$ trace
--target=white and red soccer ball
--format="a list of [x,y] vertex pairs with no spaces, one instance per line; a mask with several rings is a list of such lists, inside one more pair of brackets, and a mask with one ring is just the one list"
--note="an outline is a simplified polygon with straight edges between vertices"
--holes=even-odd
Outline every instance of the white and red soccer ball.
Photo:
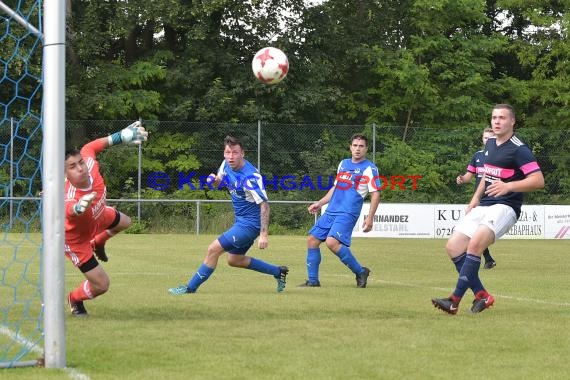
[[288,73],[289,67],[288,57],[279,49],[272,47],[265,47],[256,53],[252,61],[252,69],[255,76],[260,82],[267,84],[276,84],[282,81]]

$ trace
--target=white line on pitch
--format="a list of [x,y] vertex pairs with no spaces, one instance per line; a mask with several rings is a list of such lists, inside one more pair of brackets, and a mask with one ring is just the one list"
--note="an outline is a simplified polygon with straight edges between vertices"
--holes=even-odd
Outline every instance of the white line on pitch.
[[[42,349],[35,343],[26,338],[10,329],[4,326],[0,326],[0,334],[2,334],[26,348],[27,348],[34,353],[40,356],[44,354]],[[73,368],[66,367],[62,370],[67,373],[70,378],[76,380],[90,380],[89,376],[82,373]]]
[[[538,299],[518,297],[493,293],[496,298],[501,298],[524,302],[557,306],[570,307],[570,302],[558,302],[546,301]],[[449,291],[449,288],[435,287],[400,282],[396,281],[376,280],[369,280],[369,282],[383,283],[383,284],[417,288],[430,289],[440,291]],[[173,275],[173,273],[155,272],[114,272],[110,274],[111,277],[116,276],[164,276],[165,278]],[[341,274],[329,274],[330,277],[352,277],[351,275]],[[73,277],[77,276],[81,277],[80,273],[67,274]],[[190,277],[193,271],[190,271],[184,274]],[[237,272],[228,275],[240,275]]]
[[[539,304],[553,305],[556,306],[570,307],[570,302],[557,302],[547,301],[536,299],[511,296],[494,293],[493,292],[493,296],[497,298],[501,298],[513,300],[523,302],[527,302]],[[430,289],[441,291],[449,291],[449,288],[433,287],[392,281],[379,280],[375,280],[372,282],[382,283],[390,285],[395,285],[407,287]]]

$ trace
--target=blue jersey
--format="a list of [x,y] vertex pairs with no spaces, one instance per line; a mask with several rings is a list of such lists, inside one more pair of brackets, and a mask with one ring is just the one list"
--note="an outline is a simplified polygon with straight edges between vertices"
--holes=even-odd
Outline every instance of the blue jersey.
[[228,187],[232,200],[235,216],[235,224],[261,229],[260,212],[260,204],[268,199],[264,187],[262,177],[256,168],[248,161],[244,160],[245,164],[239,170],[235,171],[228,165],[226,161],[223,161],[218,171],[217,175],[223,179],[220,186],[225,185]]
[[472,158],[468,166],[467,167],[467,171],[476,175],[475,178],[475,189],[477,189],[479,185],[480,181],[483,176],[484,168],[484,163],[485,159],[484,150],[480,150],[475,153]]
[[[513,135],[510,139],[499,146],[496,143],[496,138],[490,138],[487,142],[485,148],[485,154],[484,172],[486,176],[485,185],[485,190],[494,180],[500,180],[504,182],[508,182],[522,180],[529,174],[541,170],[532,152],[517,136]],[[520,214],[523,198],[523,192],[511,192],[502,196],[494,197],[483,194],[480,203],[483,206],[489,206],[495,204],[504,204],[512,207],[518,218]]]
[[375,164],[367,159],[354,164],[350,158],[341,161],[338,167],[334,190],[325,212],[332,215],[349,214],[358,218],[365,198],[369,192],[379,191],[381,187],[378,170]]

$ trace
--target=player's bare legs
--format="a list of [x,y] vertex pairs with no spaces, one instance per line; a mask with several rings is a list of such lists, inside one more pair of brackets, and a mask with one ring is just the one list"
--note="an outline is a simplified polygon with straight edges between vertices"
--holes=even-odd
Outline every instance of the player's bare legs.
[[469,242],[470,238],[462,233],[455,231],[452,235],[448,240],[446,246],[446,251],[448,255],[452,260],[466,252]]
[[92,296],[91,298],[94,298],[107,292],[109,288],[110,284],[110,279],[107,274],[101,266],[98,266],[83,274],[89,282]]
[[86,280],[79,285],[76,289],[69,293],[68,298],[72,314],[73,315],[78,317],[87,316],[88,314],[83,304],[84,300],[92,299],[107,292],[110,285],[110,280],[107,274],[101,266],[97,265],[96,267],[84,273]]
[[246,255],[242,255],[232,254],[228,253],[227,258],[228,265],[233,266],[231,267],[248,268],[250,265],[251,261],[251,257]]
[[96,235],[94,239],[91,242],[92,247],[94,253],[99,260],[106,262],[108,261],[108,257],[105,250],[105,245],[108,240],[112,237],[126,229],[132,224],[131,218],[125,214],[121,212],[116,211],[118,217],[118,221],[113,225],[109,228]]
[[215,239],[208,247],[206,256],[203,262],[204,264],[213,269],[215,269],[218,263],[220,256],[225,252],[218,239]]

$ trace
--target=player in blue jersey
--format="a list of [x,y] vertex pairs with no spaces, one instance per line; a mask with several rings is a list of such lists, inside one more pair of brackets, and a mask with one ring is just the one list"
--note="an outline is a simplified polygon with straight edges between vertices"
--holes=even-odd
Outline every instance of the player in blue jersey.
[[[485,156],[484,155],[484,149],[475,152],[468,166],[465,174],[457,176],[456,182],[459,186],[470,182],[473,177],[475,177],[475,189],[477,189],[481,179],[483,176]],[[487,247],[483,253],[485,260],[484,269],[490,269],[496,266],[496,262],[491,255],[489,250]],[[493,129],[491,128],[485,128],[482,136],[483,148],[490,137],[494,136]]]
[[455,290],[448,298],[435,298],[431,300],[434,306],[450,314],[456,314],[461,300],[468,288],[472,289],[475,295],[471,310],[475,314],[493,306],[495,299],[484,287],[478,275],[482,252],[507,232],[517,222],[523,201],[523,193],[537,190],[544,187],[544,178],[539,166],[531,150],[514,134],[515,116],[513,108],[506,104],[498,104],[493,108],[491,122],[495,137],[489,139],[485,147],[484,176],[467,208],[466,215],[460,220],[446,245],[446,249],[459,274]]
[[221,235],[209,245],[204,261],[186,285],[168,289],[170,293],[178,295],[196,292],[200,285],[206,281],[213,273],[222,254],[228,252],[227,261],[230,266],[244,268],[271,275],[277,280],[277,291],[282,292],[285,287],[288,270],[287,266],[276,266],[250,256],[246,254],[258,236],[258,249],[265,249],[268,245],[268,230],[270,210],[266,193],[264,187],[262,177],[256,168],[244,158],[244,151],[242,143],[235,137],[227,136],[224,141],[224,159],[216,175],[209,175],[214,179],[213,184],[217,189],[224,184],[228,189],[231,196],[235,215],[235,220],[233,226]]
[[349,248],[351,244],[352,231],[359,217],[365,197],[370,193],[371,197],[370,210],[363,224],[363,231],[368,232],[372,229],[374,218],[380,199],[380,190],[381,186],[377,166],[366,158],[368,143],[366,136],[359,134],[352,135],[350,148],[351,158],[342,160],[338,167],[335,184],[323,198],[308,207],[308,211],[313,214],[317,213],[323,205],[328,204],[326,209],[309,232],[307,243],[307,255],[306,262],[308,278],[301,286],[306,287],[320,287],[319,274],[319,267],[321,260],[320,244],[324,241],[329,249],[355,274],[357,287],[362,288],[366,287],[370,269],[361,266]]

